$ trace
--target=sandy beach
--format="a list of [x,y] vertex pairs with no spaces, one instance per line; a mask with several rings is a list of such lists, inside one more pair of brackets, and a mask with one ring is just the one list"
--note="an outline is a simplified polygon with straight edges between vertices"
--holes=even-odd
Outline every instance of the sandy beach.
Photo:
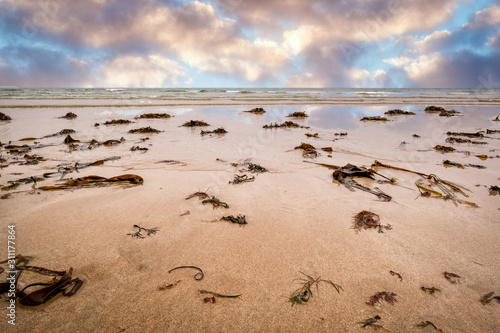
[[[73,270],[73,276],[85,281],[77,294],[66,298],[60,293],[45,304],[30,307],[16,303],[16,331],[51,332],[355,332],[374,331],[374,327],[362,327],[368,318],[381,317],[375,324],[390,332],[433,332],[433,327],[420,328],[415,325],[429,321],[444,332],[494,332],[500,325],[500,305],[496,299],[483,306],[480,298],[491,291],[500,296],[499,196],[490,194],[489,188],[500,185],[500,122],[491,121],[499,114],[498,104],[475,105],[421,101],[410,105],[399,99],[360,105],[323,103],[287,101],[261,103],[241,101],[215,107],[210,101],[173,106],[103,106],[101,101],[77,108],[74,100],[41,102],[59,107],[30,107],[35,102],[3,100],[0,111],[13,119],[0,122],[1,158],[0,185],[5,188],[19,179],[53,173],[57,175],[2,191],[0,234],[1,244],[7,243],[9,225],[15,225],[16,252],[31,258],[29,264],[53,270]],[[389,201],[355,187],[352,191],[332,179],[333,170],[317,163],[343,166],[349,164],[370,169],[375,161],[437,177],[467,189],[456,198],[478,205],[422,195],[415,183],[423,178],[414,173],[376,166],[373,170],[389,179],[396,178],[391,184],[375,173],[375,179],[353,178],[357,183],[393,198]],[[69,179],[94,175],[108,178],[126,174],[141,176],[144,183],[43,191],[42,186],[59,186]],[[297,305],[290,302],[305,275],[331,281],[342,288],[338,291],[328,282],[312,286],[309,301]],[[393,228],[354,229],[353,216],[364,210],[378,214],[381,224]],[[29,145],[28,155],[43,156],[44,162],[25,165],[24,153],[14,154],[8,145]],[[386,116],[389,121],[360,121],[361,117],[381,116],[394,107],[412,111],[415,115]],[[424,112],[425,105],[437,105],[460,112],[458,116],[446,117]],[[214,208],[197,198],[185,199],[197,191],[226,203],[229,207]],[[51,278],[31,271],[24,271],[17,287]],[[383,291],[396,294],[394,304],[382,300],[372,306],[367,304],[372,296]],[[65,129],[73,129],[74,149],[63,143],[65,135],[48,136]],[[298,147],[302,142],[314,145],[319,156],[307,158]],[[244,215],[248,224],[240,225],[219,219],[228,216]],[[149,112],[173,115],[167,119],[134,119]],[[262,128],[266,124],[296,122],[300,128]],[[0,331],[11,331],[5,307],[1,311]],[[139,230],[134,225],[159,231],[141,238],[130,236]],[[133,135],[130,130],[149,126],[162,132]],[[211,126],[188,128],[181,125],[191,120],[203,120]],[[255,178],[247,183],[231,184],[237,174]],[[215,297],[212,304],[212,294],[200,294],[200,289],[224,295],[242,295],[235,298]],[[264,167],[269,172],[253,173],[248,170],[249,162]],[[475,133],[485,131],[480,137],[452,136],[446,132]],[[196,266],[203,270],[203,279],[195,280],[196,268],[171,269],[181,266]],[[117,139],[116,145],[88,147],[93,139],[100,143]],[[117,125],[103,125],[111,119],[127,119],[133,123]],[[446,142],[449,136],[486,144]],[[287,117],[291,112],[305,111],[309,117],[299,119]],[[456,148],[447,154],[434,150],[436,144]],[[200,135],[200,131],[210,131],[223,127],[228,133]],[[75,162],[82,165],[106,159],[103,164],[74,169]],[[265,108],[266,114],[245,113],[256,106]],[[458,275],[454,284],[445,278],[444,271]],[[463,168],[443,166],[445,160],[461,164]],[[69,111],[78,114],[76,119],[60,119]],[[432,294],[421,287],[439,289]],[[132,146],[149,149],[132,151]],[[19,141],[30,136],[37,140]]]

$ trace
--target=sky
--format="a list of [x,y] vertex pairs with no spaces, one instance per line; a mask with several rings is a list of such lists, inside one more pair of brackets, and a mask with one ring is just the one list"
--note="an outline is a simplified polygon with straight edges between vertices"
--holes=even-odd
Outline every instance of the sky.
[[349,88],[500,88],[500,1],[486,0],[197,0],[0,0],[0,86],[80,88],[95,87],[240,87]]

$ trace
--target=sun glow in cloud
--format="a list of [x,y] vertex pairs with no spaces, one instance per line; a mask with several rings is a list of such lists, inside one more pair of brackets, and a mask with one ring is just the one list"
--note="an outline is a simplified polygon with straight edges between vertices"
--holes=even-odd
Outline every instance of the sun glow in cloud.
[[322,0],[303,1],[299,0],[199,0],[145,0],[140,2],[128,0],[52,0],[2,0],[0,6],[0,86],[46,87],[183,87],[188,86],[215,87],[230,83],[235,86],[316,87],[482,87],[485,77],[500,78],[500,5],[491,0],[483,0],[475,4],[475,12],[467,12],[471,7],[467,0],[420,1],[402,0],[356,0],[345,2]]

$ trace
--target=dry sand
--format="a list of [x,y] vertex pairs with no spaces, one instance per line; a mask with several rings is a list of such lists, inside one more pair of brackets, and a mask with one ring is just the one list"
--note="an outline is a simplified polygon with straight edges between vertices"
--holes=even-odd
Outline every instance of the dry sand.
[[[500,184],[500,157],[481,161],[475,154],[499,155],[500,134],[491,134],[487,145],[454,144],[459,151],[445,155],[432,150],[436,144],[445,145],[448,130],[475,132],[481,129],[500,129],[500,124],[491,121],[494,111],[463,107],[463,117],[444,118],[421,111],[414,117],[395,117],[388,123],[358,122],[358,115],[341,114],[329,118],[313,106],[308,107],[309,119],[296,121],[311,129],[262,129],[263,124],[291,120],[282,116],[296,110],[283,104],[271,114],[255,115],[240,112],[245,106],[219,112],[201,107],[179,109],[93,108],[0,109],[14,120],[0,123],[0,141],[16,143],[23,137],[39,137],[71,127],[77,131],[72,137],[84,141],[126,138],[124,144],[69,153],[61,136],[38,141],[56,145],[30,151],[48,159],[35,166],[13,165],[1,170],[0,183],[53,171],[59,163],[85,163],[113,156],[122,158],[66,175],[73,178],[91,175],[110,177],[130,173],[142,176],[145,184],[124,189],[116,186],[48,192],[31,190],[30,185],[21,185],[7,200],[0,200],[0,240],[5,245],[8,225],[16,224],[16,252],[32,257],[30,264],[58,270],[73,268],[73,275],[85,280],[83,287],[72,298],[59,295],[44,305],[27,307],[17,304],[16,327],[18,331],[51,332],[299,332],[357,332],[374,330],[359,323],[378,314],[383,319],[378,323],[391,332],[432,332],[432,327],[421,329],[414,326],[427,319],[445,332],[494,332],[500,327],[500,305],[495,301],[483,306],[478,300],[491,290],[500,295],[499,196],[490,196],[487,187]],[[394,197],[389,203],[361,190],[353,192],[332,182],[332,170],[305,162],[299,150],[292,149],[302,142],[333,149],[332,158],[325,152],[309,161],[339,165],[352,164],[369,167],[374,160],[438,176],[470,189],[468,200],[478,204],[479,209],[438,199],[421,197],[415,185],[418,175],[382,168],[378,172],[398,179],[398,186],[359,180],[368,187],[377,187]],[[344,289],[339,293],[329,284],[321,284],[308,303],[293,306],[287,301],[299,286],[300,272],[336,282]],[[353,231],[353,215],[367,209],[379,215],[382,223],[394,227],[379,234],[376,230]],[[229,183],[247,158],[272,172],[255,175],[255,182],[233,185]],[[94,123],[117,118],[131,119],[142,112],[171,112],[175,118],[152,120],[136,120],[134,124],[93,127]],[[178,127],[193,118],[209,122],[211,130],[222,126],[230,132],[223,136],[201,136],[198,129]],[[228,203],[230,209],[214,209],[198,200],[185,198],[195,191],[204,191]],[[368,306],[369,297],[382,290],[397,293],[397,303]],[[243,294],[237,299],[217,298],[216,303],[204,303],[200,289],[225,294]],[[158,233],[137,240],[126,234],[135,232],[134,223],[147,228],[159,227]],[[243,226],[216,220],[223,216],[245,214],[248,224]],[[464,164],[482,164],[488,169],[442,167],[445,159]],[[128,129],[149,126],[165,131],[158,134],[127,134]],[[185,264],[203,268],[204,279],[196,282],[194,269],[168,270]],[[13,331],[3,308],[0,323],[0,331]],[[445,270],[462,276],[458,284],[452,284],[443,277]],[[19,284],[44,276],[24,271]],[[80,115],[76,120],[56,119],[70,110]],[[382,115],[391,105],[365,111],[371,115]],[[419,289],[423,286],[441,289],[432,296]],[[146,153],[129,151],[135,145],[150,148]],[[40,182],[37,186],[57,184],[57,178]],[[160,285],[177,283],[172,289],[157,290]],[[349,135],[341,139],[333,133],[348,131]],[[182,164],[156,163],[163,160],[177,160]],[[319,138],[305,138],[306,132],[319,134]],[[400,272],[403,282],[388,272]],[[139,142],[148,135],[151,140]]]

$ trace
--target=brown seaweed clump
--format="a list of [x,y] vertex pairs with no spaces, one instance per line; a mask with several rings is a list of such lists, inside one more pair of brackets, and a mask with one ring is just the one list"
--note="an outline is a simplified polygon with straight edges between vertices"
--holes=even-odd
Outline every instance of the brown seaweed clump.
[[310,137],[318,138],[319,137],[318,133],[310,134],[312,133],[305,133],[305,136]]
[[295,112],[291,113],[286,117],[292,117],[301,118],[308,117],[308,114],[304,111],[300,112]]
[[465,136],[471,138],[480,138],[484,137],[484,131],[479,131],[474,133],[470,132],[452,132],[450,131],[446,133],[449,136]]
[[494,185],[489,188],[489,195],[491,195],[495,196],[500,194],[500,187],[495,185]]
[[5,114],[0,112],[0,120],[4,121],[11,120],[11,117]]
[[71,144],[76,142],[80,142],[80,140],[73,139],[70,134],[67,134],[67,135],[64,140],[64,144]]
[[203,129],[200,133],[203,137],[203,135],[212,134],[217,134],[222,135],[228,133],[228,131],[221,127],[222,128],[218,128],[212,131],[203,131]]
[[439,151],[443,153],[447,153],[455,151],[455,148],[446,146],[438,145],[437,144],[434,148],[434,150]]
[[446,111],[443,107],[431,106],[427,106],[424,111],[428,113],[439,113],[441,112]]
[[415,113],[413,112],[406,111],[399,109],[392,109],[394,110],[389,110],[384,113],[384,114],[389,115],[415,115]]
[[285,121],[285,122],[281,124],[275,123],[274,124],[272,123],[268,125],[265,125],[262,127],[266,129],[271,128],[310,128],[307,126],[302,126],[298,124],[291,121]]
[[354,216],[354,224],[353,228],[355,229],[356,233],[364,229],[377,228],[379,229],[379,233],[383,233],[383,229],[390,230],[392,229],[392,226],[389,224],[386,226],[381,225],[379,215],[369,211],[364,210]]
[[443,166],[446,167],[456,167],[462,169],[464,169],[464,166],[462,164],[455,162],[453,162],[449,160],[445,160],[443,163]]
[[210,126],[209,124],[203,121],[195,120],[190,120],[190,121],[183,124],[182,126],[187,127],[199,127]]
[[318,154],[315,148],[315,147],[310,144],[306,143],[301,143],[301,145],[294,148],[295,149],[302,149],[303,151],[302,155],[306,158],[314,158],[318,156]]
[[366,304],[373,306],[381,300],[384,300],[393,306],[396,301],[398,300],[395,298],[397,294],[390,292],[382,291],[384,292],[378,292],[374,295],[370,297],[369,301]]
[[219,220],[226,221],[237,224],[242,225],[248,224],[246,220],[245,215],[239,215],[235,217],[232,215],[228,216],[224,216]]
[[165,113],[146,113],[148,114],[143,114],[139,116],[136,116],[135,119],[153,119],[168,118],[173,117],[169,114]]
[[73,119],[77,118],[77,115],[76,114],[72,112],[68,112],[67,114],[59,118],[68,119]]
[[71,189],[75,188],[94,187],[108,186],[113,184],[122,185],[142,185],[144,181],[142,177],[132,174],[126,174],[118,176],[109,178],[107,178],[93,175],[69,180],[64,183],[65,184],[54,186],[47,186],[39,187],[38,189],[47,191]]
[[246,111],[242,111],[245,112],[257,114],[262,114],[266,113],[265,109],[261,108],[256,108]]
[[374,116],[370,117],[363,117],[359,120],[362,121],[387,121],[389,120],[385,117],[377,116]]
[[128,132],[130,133],[159,133],[162,131],[153,128],[149,126],[148,127],[144,127],[136,129],[133,129]]
[[293,292],[291,298],[290,296],[289,301],[293,306],[296,304],[302,304],[308,302],[313,295],[312,288],[315,284],[318,291],[318,285],[323,282],[324,282],[334,287],[338,293],[343,289],[340,285],[336,284],[330,280],[321,279],[320,277],[314,278],[302,272],[299,273],[303,274],[307,278],[298,279],[302,285],[301,287]]
[[114,120],[107,121],[103,124],[105,125],[109,125],[124,124],[128,124],[132,122],[130,120],[122,119],[112,119]]

